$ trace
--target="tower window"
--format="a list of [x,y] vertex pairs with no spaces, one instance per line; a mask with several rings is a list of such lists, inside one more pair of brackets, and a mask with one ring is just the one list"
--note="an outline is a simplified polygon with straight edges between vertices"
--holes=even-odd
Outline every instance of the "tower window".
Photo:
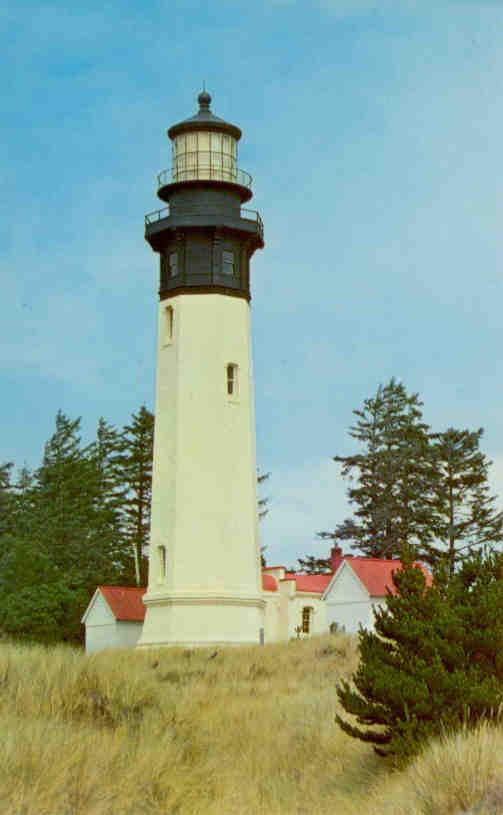
[[178,276],[179,272],[178,261],[178,252],[170,252],[168,258],[169,276],[170,278]]
[[173,340],[174,318],[174,312],[173,307],[167,306],[164,310],[162,332],[163,330],[163,345],[170,344]]
[[166,547],[162,545],[158,547],[159,565],[159,579],[164,580],[166,576]]
[[226,371],[227,375],[227,394],[231,396],[237,396],[238,390],[238,366],[232,363],[227,365]]
[[303,607],[302,612],[302,633],[309,634],[311,629],[312,607]]
[[227,276],[233,276],[235,273],[235,267],[234,252],[230,251],[223,251],[222,256],[222,273]]

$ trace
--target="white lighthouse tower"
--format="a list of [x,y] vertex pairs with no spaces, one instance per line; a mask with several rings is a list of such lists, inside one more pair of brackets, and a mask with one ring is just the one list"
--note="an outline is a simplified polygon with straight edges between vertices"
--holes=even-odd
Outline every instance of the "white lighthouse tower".
[[237,168],[237,145],[242,133],[239,128],[211,114],[211,97],[204,91],[198,96],[199,113],[167,130],[173,149],[172,169],[160,173],[158,195],[169,206],[146,217],[146,239],[160,258],[160,276],[152,514],[148,588],[144,597],[146,616],[139,647],[181,644],[191,646],[222,644],[259,643],[263,638],[264,601],[261,596],[261,575],[257,523],[254,399],[250,338],[250,260],[255,250],[263,246],[263,228],[259,213],[241,208],[251,197],[251,177]]

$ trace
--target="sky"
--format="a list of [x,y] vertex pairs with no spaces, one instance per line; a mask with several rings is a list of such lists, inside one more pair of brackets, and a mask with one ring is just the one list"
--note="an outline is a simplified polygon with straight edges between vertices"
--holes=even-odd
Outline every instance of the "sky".
[[158,263],[143,237],[143,214],[162,206],[155,197],[155,175],[171,163],[166,127],[193,114],[203,79],[213,98],[212,111],[243,128],[238,164],[254,177],[254,206],[264,219],[266,247],[253,257],[252,299],[258,465],[271,475],[261,492],[270,498],[270,512],[261,527],[268,562],[291,565],[303,554],[325,555],[328,545],[316,539],[316,531],[332,529],[347,516],[346,485],[332,457],[356,450],[348,432],[356,408],[393,376],[422,397],[425,420],[435,429],[484,427],[483,450],[493,461],[491,481],[503,509],[503,296],[502,163],[503,5],[500,0],[264,0],[176,0],[30,3],[22,1],[0,12],[3,95],[0,224],[0,460],[37,467],[58,410],[82,419],[83,438],[90,441],[100,416],[121,427],[142,403],[154,409]]

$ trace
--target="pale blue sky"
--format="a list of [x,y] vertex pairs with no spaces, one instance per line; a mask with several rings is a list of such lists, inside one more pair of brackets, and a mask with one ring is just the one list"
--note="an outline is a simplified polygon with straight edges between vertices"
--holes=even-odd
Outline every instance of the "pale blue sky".
[[271,513],[262,526],[270,560],[292,562],[302,553],[324,551],[314,540],[315,530],[332,527],[344,518],[344,485],[330,456],[352,450],[347,433],[352,410],[393,374],[425,400],[425,419],[439,429],[449,425],[486,428],[484,449],[495,461],[493,484],[503,494],[503,295],[502,170],[503,3],[478,0],[299,0],[120,2],[22,3],[1,15],[4,145],[1,163],[1,341],[0,459],[37,464],[59,407],[71,416],[82,415],[85,435],[90,436],[100,415],[121,426],[142,402],[153,408],[157,260],[143,240],[143,214],[158,207],[153,178],[170,160],[165,128],[195,111],[195,97],[204,78],[213,97],[213,111],[243,128],[239,165],[254,175],[254,205],[265,221],[266,246],[253,263],[253,331],[256,383],[258,460],[262,470],[270,470]]

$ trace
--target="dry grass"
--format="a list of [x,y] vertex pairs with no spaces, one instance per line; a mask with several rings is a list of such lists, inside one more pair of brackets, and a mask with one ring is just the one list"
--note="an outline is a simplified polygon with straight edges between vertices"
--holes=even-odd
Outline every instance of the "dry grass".
[[88,657],[68,648],[0,646],[0,724],[2,736],[0,755],[0,812],[15,815],[253,815],[476,815],[501,813],[502,768],[503,732],[485,727],[474,734],[458,736],[447,744],[435,744],[403,773],[391,773],[369,747],[345,736],[334,724],[337,678],[351,674],[356,664],[355,642],[341,635],[260,648],[229,649],[210,659],[210,651],[165,650],[153,652],[107,652]]

